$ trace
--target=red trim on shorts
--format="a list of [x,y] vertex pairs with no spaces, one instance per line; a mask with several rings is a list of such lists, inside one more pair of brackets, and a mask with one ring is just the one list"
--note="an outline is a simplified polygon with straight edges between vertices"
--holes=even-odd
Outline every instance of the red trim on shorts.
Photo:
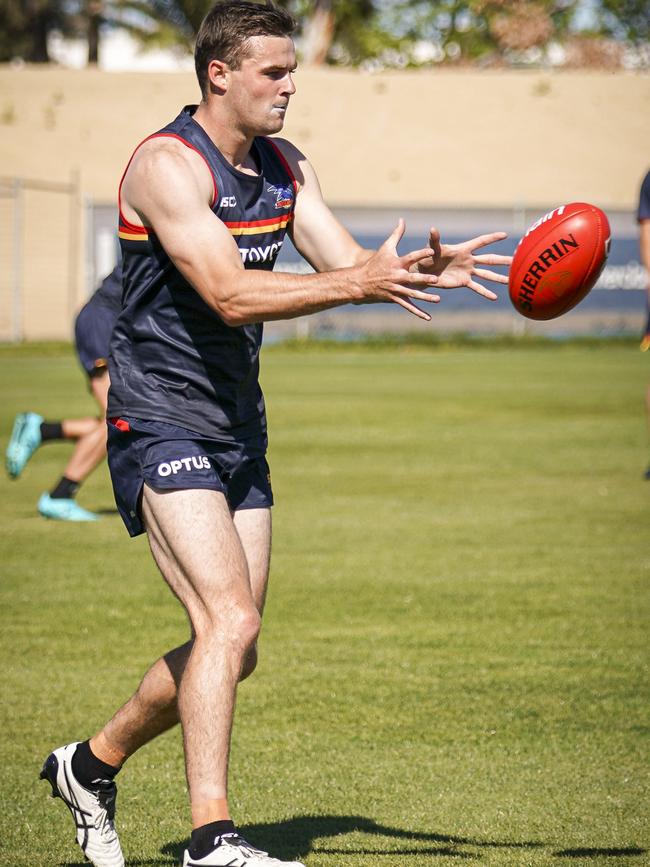
[[130,425],[127,421],[121,418],[117,417],[113,417],[108,419],[111,424],[119,430],[124,432],[128,432],[131,430]]

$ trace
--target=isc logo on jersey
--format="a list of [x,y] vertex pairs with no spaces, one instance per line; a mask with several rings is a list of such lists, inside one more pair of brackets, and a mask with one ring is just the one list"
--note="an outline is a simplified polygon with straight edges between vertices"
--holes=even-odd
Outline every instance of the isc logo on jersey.
[[193,456],[170,460],[169,462],[163,462],[158,465],[157,470],[158,475],[165,477],[176,474],[183,468],[187,471],[207,469],[211,469],[211,465],[207,456]]

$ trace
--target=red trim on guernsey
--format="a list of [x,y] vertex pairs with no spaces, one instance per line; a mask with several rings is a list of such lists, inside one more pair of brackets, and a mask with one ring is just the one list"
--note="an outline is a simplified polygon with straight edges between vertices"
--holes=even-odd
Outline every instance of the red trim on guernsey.
[[130,425],[127,421],[121,418],[117,417],[113,417],[108,419],[109,422],[118,429],[124,432],[128,432],[131,430]]
[[195,152],[200,155],[206,164],[212,178],[213,186],[213,197],[210,207],[213,208],[217,200],[218,192],[216,178],[205,156],[192,144],[175,133],[156,133],[149,136],[139,143],[128,162],[120,181],[118,189],[118,199],[119,221],[125,230],[135,233],[142,233],[147,234],[151,231],[151,227],[137,225],[132,223],[125,218],[121,208],[121,192],[124,179],[126,174],[137,151],[144,143],[155,138],[162,137],[167,137],[176,139]]
[[136,226],[132,224],[125,225],[124,222],[120,221],[119,226],[119,232],[125,232],[131,234],[135,234],[139,235],[148,236],[149,228],[144,226]]
[[264,137],[265,139],[271,146],[276,153],[284,167],[294,187],[294,191],[297,196],[298,193],[298,188],[299,186],[294,174],[290,167],[288,162],[278,146],[271,138]]
[[289,214],[279,214],[275,217],[253,221],[223,221],[225,226],[230,229],[256,227],[263,227],[269,225],[275,225],[283,221],[290,221],[293,217],[293,213]]

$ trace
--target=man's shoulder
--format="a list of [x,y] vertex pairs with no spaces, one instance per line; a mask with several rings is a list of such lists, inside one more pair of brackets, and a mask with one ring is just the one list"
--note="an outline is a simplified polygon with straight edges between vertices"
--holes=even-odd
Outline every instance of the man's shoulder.
[[275,149],[279,151],[284,158],[291,165],[298,165],[300,161],[306,159],[304,153],[294,144],[287,139],[280,137],[275,136],[265,138]]
[[272,144],[286,163],[292,175],[298,186],[298,190],[303,190],[310,181],[310,177],[317,183],[316,175],[307,157],[297,146],[287,139],[275,136],[265,139]]
[[162,155],[164,159],[168,155],[185,157],[193,151],[180,136],[171,132],[161,131],[150,136],[141,143],[134,154],[134,158],[141,158],[155,159]]
[[125,175],[125,179],[138,179],[147,180],[169,176],[186,177],[190,174],[202,179],[206,171],[205,161],[195,148],[191,147],[181,138],[171,133],[160,132],[144,140],[135,152]]

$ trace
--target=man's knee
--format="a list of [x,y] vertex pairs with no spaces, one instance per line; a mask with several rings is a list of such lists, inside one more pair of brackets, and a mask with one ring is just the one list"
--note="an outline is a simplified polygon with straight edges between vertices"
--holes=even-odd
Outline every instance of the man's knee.
[[258,659],[257,645],[255,642],[249,650],[245,658],[241,673],[239,678],[240,682],[251,676],[257,667]]
[[243,607],[236,612],[234,616],[234,633],[237,637],[239,645],[246,655],[254,646],[259,634],[261,627],[261,617],[257,609],[251,601],[250,605]]
[[227,604],[222,601],[215,612],[205,611],[203,616],[193,623],[196,634],[196,640],[221,646],[225,644],[230,647],[235,654],[245,657],[254,645],[259,633],[261,625],[261,617],[254,604],[235,603]]

